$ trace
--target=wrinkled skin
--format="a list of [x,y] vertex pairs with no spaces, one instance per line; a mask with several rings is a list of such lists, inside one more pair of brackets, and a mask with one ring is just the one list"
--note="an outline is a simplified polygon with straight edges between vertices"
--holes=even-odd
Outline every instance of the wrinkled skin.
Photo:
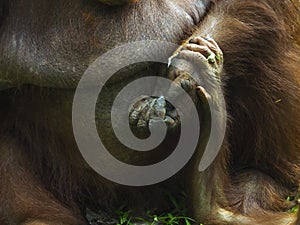
[[[265,0],[258,2],[233,0],[216,2],[216,6],[211,8],[209,0],[147,0],[116,6],[108,6],[100,2],[76,0],[69,1],[1,0],[0,5],[4,7],[0,12],[0,99],[1,103],[0,116],[0,224],[45,225],[73,225],[86,223],[84,216],[86,208],[108,212],[125,203],[138,214],[150,207],[165,209],[168,203],[163,190],[167,190],[176,195],[181,186],[186,188],[191,215],[200,223],[219,225],[224,224],[293,224],[297,215],[286,213],[296,202],[286,202],[287,196],[297,196],[298,184],[300,177],[300,103],[300,75],[298,70],[300,50],[299,43],[299,2],[290,0],[279,2],[275,0]],[[130,151],[117,141],[110,124],[110,111],[113,98],[126,83],[143,76],[157,75],[169,78],[175,86],[181,86],[192,98],[200,114],[201,132],[198,148],[192,159],[186,167],[172,178],[160,184],[140,188],[118,185],[103,178],[94,172],[83,159],[77,148],[72,129],[72,102],[75,89],[85,69],[100,55],[119,45],[140,40],[164,40],[182,45],[170,55],[171,66],[152,63],[144,63],[121,71],[111,78],[100,95],[96,115],[99,135],[114,156],[125,162],[141,165],[148,165],[167,157],[176,144],[180,122],[175,110],[160,96],[149,96],[135,103],[129,114],[132,130],[138,136],[148,132],[148,127],[151,120],[158,117],[166,122],[170,131],[162,144],[155,151],[143,154]],[[227,132],[220,153],[211,166],[203,172],[197,171],[209,132],[209,120],[207,102],[211,101],[218,105],[220,98],[215,85],[221,85],[225,96],[228,117]],[[189,69],[202,68],[196,77],[191,75]],[[187,70],[178,70],[182,64]]]

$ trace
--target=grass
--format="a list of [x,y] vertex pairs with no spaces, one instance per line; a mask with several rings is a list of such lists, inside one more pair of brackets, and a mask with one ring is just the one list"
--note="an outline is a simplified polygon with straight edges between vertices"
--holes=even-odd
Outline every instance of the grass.
[[[299,205],[298,204],[296,205],[290,209],[289,208],[288,213],[297,213],[299,209]],[[294,202],[296,199],[298,202],[298,196],[288,196],[286,200],[290,202]]]
[[[167,213],[159,213],[156,209],[148,210],[143,217],[139,217],[134,215],[134,213],[130,210],[128,210],[126,206],[120,207],[118,211],[117,209],[114,218],[114,223],[108,223],[106,224],[129,225],[142,225],[140,224],[147,225],[190,225],[195,224],[195,220],[187,216],[187,210],[184,205],[186,196],[183,192],[177,200],[172,195],[168,194],[169,201],[171,206]],[[299,206],[298,204],[293,207],[286,212],[293,214],[299,212]],[[294,202],[298,200],[298,196],[289,196],[286,200],[290,202]],[[102,223],[89,223],[92,224],[104,224]],[[202,222],[196,225],[204,225]]]
[[139,217],[135,217],[130,214],[130,211],[126,211],[124,212],[120,211],[119,214],[119,218],[118,225],[137,225],[135,224],[141,223],[149,225],[161,225],[159,224],[168,225],[191,225],[194,221],[192,218],[174,213],[165,213],[157,215],[158,214],[153,214],[149,211],[147,214],[146,218]]
[[194,220],[186,215],[186,210],[184,206],[184,201],[179,201],[169,194],[168,195],[169,199],[172,205],[172,208],[170,212],[166,213],[157,213],[155,209],[153,210],[148,210],[145,217],[136,217],[132,215],[130,210],[126,210],[125,206],[119,210],[117,210],[117,214],[119,218],[118,221],[118,225],[134,225],[142,223],[142,224],[153,225],[189,225],[193,224]]

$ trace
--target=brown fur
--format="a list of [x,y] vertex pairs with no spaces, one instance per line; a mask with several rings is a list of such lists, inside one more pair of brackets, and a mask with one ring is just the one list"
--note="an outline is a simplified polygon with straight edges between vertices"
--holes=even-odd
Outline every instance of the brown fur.
[[[224,72],[223,76],[224,92],[226,96],[227,108],[230,118],[227,131],[227,141],[223,151],[229,151],[229,163],[225,162],[223,155],[219,162],[226,170],[231,181],[229,186],[225,181],[221,187],[226,190],[226,201],[222,198],[211,204],[219,204],[231,211],[252,216],[257,219],[261,215],[263,221],[258,224],[267,224],[268,219],[273,218],[270,224],[284,224],[273,219],[277,216],[268,216],[273,213],[285,211],[286,203],[285,198],[296,193],[300,172],[300,144],[299,140],[300,134],[299,114],[300,110],[299,103],[300,90],[299,81],[300,74],[299,69],[299,33],[299,1],[283,1],[279,2],[270,0],[265,1],[225,1],[218,6],[215,13],[210,14],[196,33],[202,35],[209,35],[217,41],[224,53]],[[241,224],[244,222],[232,220],[229,224]],[[224,179],[225,174],[219,179]]]
[[[77,0],[69,1],[4,1],[5,8],[0,25],[0,79],[8,81],[7,87],[15,87],[1,92],[0,127],[0,224],[65,225],[84,224],[82,215],[86,207],[109,210],[126,201],[123,196],[127,196],[133,206],[149,205],[154,206],[164,204],[159,188],[174,186],[174,182],[186,183],[190,188],[193,215],[200,222],[207,224],[292,224],[296,216],[285,212],[289,206],[284,200],[288,196],[296,194],[300,173],[300,74],[299,70],[300,58],[300,4],[298,0],[243,0],[218,1],[202,22],[204,12],[199,1],[147,0],[131,5],[113,8],[96,3]],[[104,52],[119,44],[137,40],[157,39],[178,42],[187,38],[199,22],[194,35],[209,35],[217,41],[224,53],[225,62],[222,80],[229,118],[226,138],[220,154],[209,169],[199,174],[197,169],[202,152],[200,148],[194,159],[184,171],[163,184],[142,188],[123,187],[103,179],[86,165],[77,149],[72,132],[71,119],[71,109],[74,90],[80,76],[89,63]],[[115,140],[107,121],[109,111],[107,107],[98,118],[105,132],[101,134],[115,153],[123,150]],[[105,101],[121,87],[111,84],[109,91],[103,94]],[[156,67],[145,67],[145,73],[157,73]],[[151,199],[162,199],[158,202]]]

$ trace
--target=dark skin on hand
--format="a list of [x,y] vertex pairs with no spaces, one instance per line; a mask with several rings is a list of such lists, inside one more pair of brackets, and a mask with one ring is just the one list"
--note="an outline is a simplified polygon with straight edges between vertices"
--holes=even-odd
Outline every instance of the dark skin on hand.
[[[167,190],[176,196],[183,187],[188,195],[186,204],[190,215],[198,223],[209,225],[296,224],[297,215],[288,211],[298,202],[285,200],[290,196],[298,196],[300,173],[300,11],[300,2],[296,0],[243,0],[142,0],[138,1],[120,0],[60,0],[56,1],[42,0],[0,0],[0,203],[0,224],[11,225],[76,225],[87,224],[85,217],[86,210],[112,212],[125,202],[137,215],[147,208],[157,208],[163,211],[169,206],[163,190]],[[84,71],[97,57],[119,45],[140,40],[159,40],[180,44],[179,48],[169,55],[172,66],[146,62],[120,71],[111,78],[99,96],[96,118],[98,132],[101,139],[115,157],[122,161],[138,165],[148,165],[164,159],[176,146],[179,135],[180,119],[173,108],[157,96],[149,96],[135,103],[129,114],[131,128],[138,137],[149,131],[150,115],[159,114],[166,123],[169,131],[164,141],[156,150],[141,154],[128,150],[117,140],[111,127],[110,112],[113,99],[126,83],[140,77],[161,74],[172,81],[173,85],[182,87],[192,98],[200,115],[201,132],[198,146],[192,159],[178,174],[164,182],[146,187],[135,187],[123,186],[107,180],[92,170],[82,157],[75,142],[72,126],[72,103],[76,87]],[[215,89],[220,84],[226,103],[226,109],[220,108],[221,116],[227,115],[226,134],[218,156],[205,171],[199,172],[198,167],[207,142],[210,126],[207,103],[211,101],[218,106],[221,100],[220,93]],[[189,74],[192,68],[201,68],[196,77]],[[165,107],[162,114],[158,105]],[[178,70],[179,64],[187,70]]]

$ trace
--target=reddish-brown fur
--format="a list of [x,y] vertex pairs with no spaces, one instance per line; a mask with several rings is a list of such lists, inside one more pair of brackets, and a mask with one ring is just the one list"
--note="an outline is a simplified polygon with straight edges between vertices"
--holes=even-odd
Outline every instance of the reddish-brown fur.
[[[194,35],[209,35],[217,41],[224,53],[224,69],[222,80],[229,118],[226,137],[221,152],[210,168],[202,173],[197,172],[202,153],[201,148],[188,167],[176,177],[190,188],[190,197],[193,213],[199,222],[216,225],[227,224],[292,224],[296,216],[287,212],[289,206],[284,199],[297,193],[300,176],[300,24],[300,4],[298,0],[238,0],[218,1],[198,27],[200,11],[196,1],[174,1],[176,9],[189,15],[191,19],[181,17],[178,11],[168,11],[169,1],[144,0],[138,3],[114,9],[95,3],[89,3],[83,6],[81,1],[50,3],[46,1],[36,1],[21,3],[5,1],[5,9],[11,9],[2,16],[0,39],[0,77],[8,80],[13,88],[1,92],[0,127],[0,224],[42,225],[72,225],[84,223],[83,214],[86,207],[109,210],[124,202],[123,196],[127,196],[134,205],[140,206],[147,203],[152,206],[161,202],[146,200],[160,197],[160,185],[142,188],[122,187],[104,179],[88,168],[78,151],[72,134],[71,117],[72,98],[74,93],[72,87],[91,60],[118,44],[136,40],[157,39],[179,42],[189,36],[194,27]],[[118,151],[118,143],[114,143],[108,131],[103,134],[107,142]],[[105,127],[107,117],[103,115],[100,120]],[[48,63],[43,66],[38,63],[44,60]],[[167,181],[174,186],[175,179]],[[64,64],[57,64],[59,58]],[[69,68],[76,67],[76,73]],[[144,21],[143,16],[151,19]],[[38,86],[23,85],[30,83]]]
[[[227,199],[214,200],[232,211],[258,219],[256,223],[263,224],[284,224],[283,220],[276,220],[275,212],[284,212],[286,205],[285,197],[297,192],[297,188],[300,172],[300,144],[299,139],[300,135],[299,112],[299,76],[299,31],[299,1],[284,1],[280,2],[269,0],[266,1],[224,1],[225,6],[220,4],[216,14],[209,15],[196,33],[202,35],[210,35],[218,42],[224,53],[224,68],[223,81],[228,113],[230,117],[227,132],[227,141],[224,145],[224,150],[229,152],[229,163],[224,162],[224,156],[221,156],[220,162],[227,170],[231,185],[224,183],[221,187],[226,192]],[[228,224],[243,224],[244,219],[233,220]],[[284,214],[276,213],[284,218]],[[227,176],[223,175],[220,180]]]

